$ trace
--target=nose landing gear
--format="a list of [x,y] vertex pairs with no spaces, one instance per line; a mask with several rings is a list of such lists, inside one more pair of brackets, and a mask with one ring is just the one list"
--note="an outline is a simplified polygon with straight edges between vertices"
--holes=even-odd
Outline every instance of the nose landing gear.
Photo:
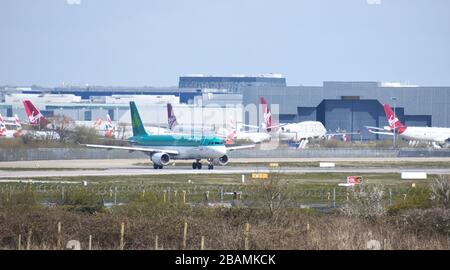
[[213,159],[212,161],[212,159],[208,159],[208,170],[210,170],[214,169]]

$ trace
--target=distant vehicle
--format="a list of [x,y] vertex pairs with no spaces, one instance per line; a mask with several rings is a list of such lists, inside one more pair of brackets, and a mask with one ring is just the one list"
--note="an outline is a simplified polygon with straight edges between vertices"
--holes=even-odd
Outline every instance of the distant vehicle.
[[363,179],[362,178],[361,176],[348,176],[347,178],[347,182],[345,183],[339,183],[338,186],[350,187],[354,186],[358,184],[361,184]]
[[150,158],[153,164],[154,169],[160,169],[169,164],[171,159],[194,159],[192,166],[193,169],[202,169],[201,159],[207,159],[208,163],[208,169],[213,169],[215,164],[226,165],[229,159],[226,152],[235,150],[252,148],[256,145],[249,145],[230,147],[225,146],[222,139],[212,136],[199,136],[183,134],[175,134],[149,135],[145,129],[136,106],[134,102],[130,102],[131,119],[133,132],[133,136],[127,140],[133,145],[128,147],[120,146],[99,145],[85,144],[86,147],[105,149],[114,149],[132,151],[138,151],[146,153]]
[[438,127],[413,127],[415,126],[408,127],[401,122],[395,115],[393,111],[388,104],[384,104],[384,109],[389,125],[388,127],[382,127],[384,128],[366,126],[369,132],[376,134],[393,136],[395,133],[404,138],[411,141],[424,141],[431,142],[435,148],[449,147],[450,141],[450,128]]

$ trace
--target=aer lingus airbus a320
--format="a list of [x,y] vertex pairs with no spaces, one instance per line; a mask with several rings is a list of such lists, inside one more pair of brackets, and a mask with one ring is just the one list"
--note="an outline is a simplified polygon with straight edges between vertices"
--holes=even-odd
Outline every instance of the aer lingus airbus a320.
[[162,169],[164,165],[168,165],[171,159],[178,160],[182,159],[186,160],[191,159],[195,160],[192,165],[192,169],[201,169],[202,165],[201,160],[205,158],[208,162],[208,169],[214,169],[214,164],[225,165],[228,163],[228,159],[227,152],[240,149],[252,148],[256,145],[248,145],[229,147],[225,146],[222,139],[214,136],[195,136],[188,134],[176,134],[178,133],[155,135],[149,135],[146,131],[134,102],[130,102],[131,120],[132,124],[133,136],[127,140],[133,145],[129,147],[119,146],[97,145],[88,144],[85,146],[96,148],[125,150],[132,151],[140,151],[146,153],[150,158],[153,164],[154,169]]

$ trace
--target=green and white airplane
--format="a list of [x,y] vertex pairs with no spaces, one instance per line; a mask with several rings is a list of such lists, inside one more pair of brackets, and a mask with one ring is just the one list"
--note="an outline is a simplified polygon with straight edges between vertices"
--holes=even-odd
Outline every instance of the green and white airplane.
[[191,159],[195,160],[192,165],[192,169],[201,169],[202,165],[201,160],[205,158],[208,162],[208,169],[213,169],[215,163],[223,166],[227,164],[229,160],[227,154],[228,151],[251,148],[255,147],[255,144],[230,147],[226,147],[221,138],[208,136],[198,136],[186,134],[179,134],[175,133],[171,134],[153,135],[147,133],[145,129],[137,108],[134,102],[130,102],[131,118],[133,132],[133,136],[127,140],[133,145],[129,147],[86,144],[85,147],[108,149],[113,149],[133,151],[140,151],[146,153],[150,158],[153,164],[154,169],[162,169],[164,165],[168,165],[171,159],[176,160],[184,160]]

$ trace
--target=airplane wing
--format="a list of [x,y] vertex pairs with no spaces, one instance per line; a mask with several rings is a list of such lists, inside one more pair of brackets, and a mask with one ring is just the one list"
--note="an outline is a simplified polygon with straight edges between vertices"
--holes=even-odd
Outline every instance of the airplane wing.
[[231,151],[245,149],[254,148],[255,146],[253,143],[252,145],[249,145],[235,146],[225,148],[228,150],[226,151]]
[[113,149],[120,150],[137,151],[149,153],[153,153],[162,152],[174,155],[178,155],[179,153],[178,151],[174,150],[167,150],[151,148],[141,147],[131,147],[102,145],[84,144],[84,146],[91,148],[98,148],[111,150]]
[[386,129],[378,127],[366,126],[364,127],[369,130],[384,131],[388,131]]
[[325,136],[333,136],[348,135],[360,135],[360,133],[356,132],[340,132],[336,133],[326,133]]
[[261,127],[253,125],[248,125],[244,124],[242,126],[251,128],[258,129]]
[[445,143],[449,141],[450,139],[448,136],[440,136],[442,137],[437,137],[435,140],[441,143]]
[[257,129],[261,128],[266,129],[268,128],[271,129],[282,127],[287,125],[287,123],[283,123],[283,124],[274,125],[267,127],[258,126],[252,125],[248,125],[244,124],[241,126],[252,128]]
[[373,127],[367,126],[366,127],[369,132],[373,134],[388,135],[394,135],[394,133],[392,132],[386,131],[386,129],[381,128],[377,127]]

